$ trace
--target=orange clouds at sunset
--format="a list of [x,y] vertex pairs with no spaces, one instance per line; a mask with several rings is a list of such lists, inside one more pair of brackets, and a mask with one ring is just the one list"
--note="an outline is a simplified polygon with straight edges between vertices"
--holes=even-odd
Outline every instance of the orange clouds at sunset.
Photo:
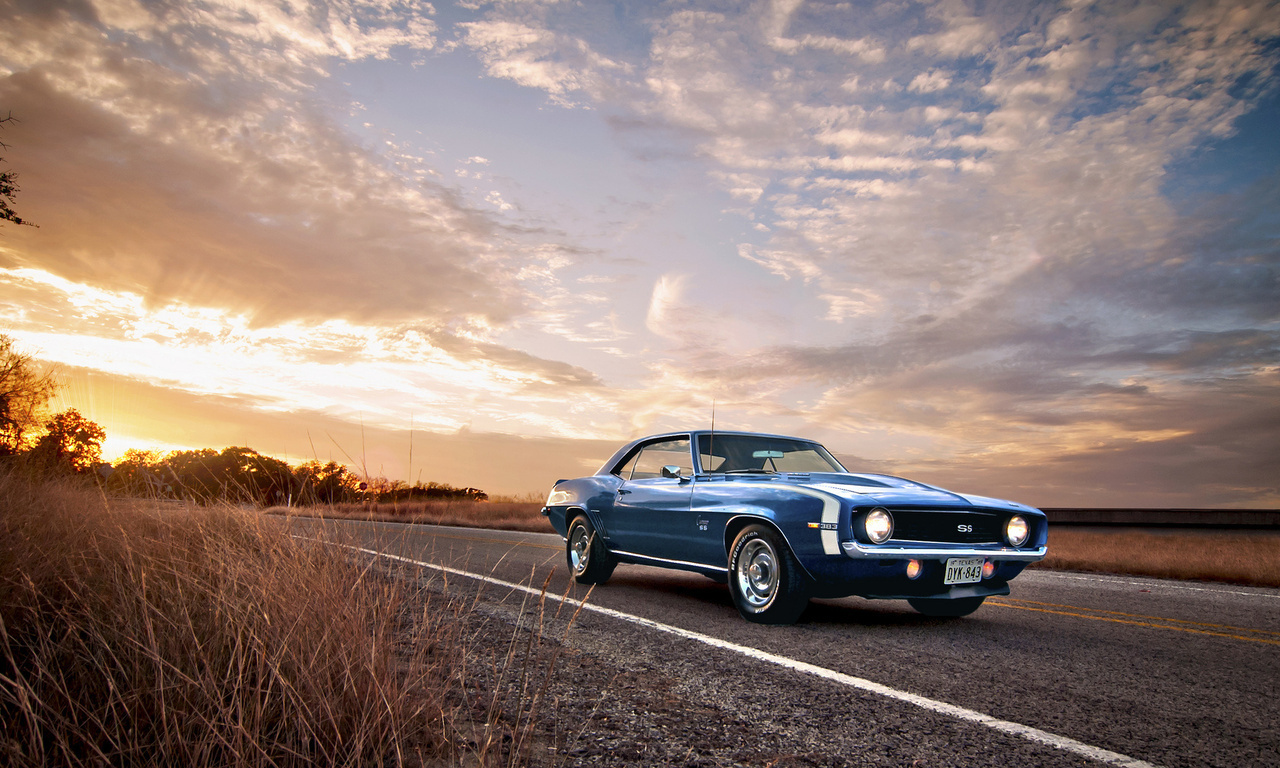
[[1043,506],[1275,506],[1280,503],[1280,283],[1275,228],[1280,192],[1280,148],[1274,138],[1280,17],[1263,1],[1027,5],[754,3],[733,8],[647,4],[485,3],[61,0],[0,5],[0,103],[4,166],[20,174],[16,208],[39,227],[0,225],[0,331],[61,373],[60,407],[75,407],[107,429],[109,458],[129,449],[246,446],[294,461],[331,458],[391,477],[526,494],[596,467],[621,440],[660,430],[708,426],[715,401],[717,426],[813,436],[851,465]]

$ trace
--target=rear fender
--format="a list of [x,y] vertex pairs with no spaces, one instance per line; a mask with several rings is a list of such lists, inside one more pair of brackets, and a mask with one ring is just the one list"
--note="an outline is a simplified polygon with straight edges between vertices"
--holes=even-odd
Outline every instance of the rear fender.
[[548,499],[548,506],[543,509],[553,526],[562,537],[567,536],[569,524],[575,515],[584,514],[601,537],[607,540],[608,532],[602,522],[600,510],[611,508],[615,500],[617,487],[622,481],[615,476],[609,475],[561,481],[554,486]]

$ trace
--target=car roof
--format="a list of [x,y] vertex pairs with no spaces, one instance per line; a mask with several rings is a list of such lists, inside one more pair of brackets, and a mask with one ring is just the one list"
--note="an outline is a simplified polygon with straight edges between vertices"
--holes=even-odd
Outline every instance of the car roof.
[[814,439],[767,433],[726,430],[696,429],[692,430],[675,431],[653,434],[633,440],[624,445],[607,460],[595,474],[599,475],[608,474],[613,467],[628,453],[639,444],[661,439],[687,437],[693,438],[701,436],[740,436],[790,440],[820,444]]
[[787,435],[759,432],[727,430],[695,429],[693,430],[683,430],[660,433],[636,439],[630,442],[628,446],[647,441],[668,437],[698,436],[705,435],[725,435],[761,437],[794,440],[804,442],[819,442],[814,439]]

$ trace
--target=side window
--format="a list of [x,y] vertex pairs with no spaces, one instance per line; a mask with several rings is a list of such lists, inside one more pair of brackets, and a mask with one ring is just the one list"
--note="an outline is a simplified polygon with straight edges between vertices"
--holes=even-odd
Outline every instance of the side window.
[[687,475],[692,473],[690,446],[688,438],[680,438],[651,444],[644,447],[636,458],[630,474],[626,474],[626,465],[620,474],[625,480],[628,476],[631,480],[661,477],[662,467],[668,465],[679,466],[682,474]]
[[619,467],[614,473],[619,476],[624,480],[631,479],[633,471],[640,456],[640,452],[636,452]]

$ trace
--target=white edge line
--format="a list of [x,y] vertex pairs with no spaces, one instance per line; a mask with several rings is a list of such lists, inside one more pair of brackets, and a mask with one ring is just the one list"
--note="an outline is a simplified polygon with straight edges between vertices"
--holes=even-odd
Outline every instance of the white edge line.
[[[1025,725],[999,719],[979,712],[892,688],[879,683],[681,628],[562,596],[546,593],[546,597],[575,607],[730,651],[755,659],[900,701],[937,713],[980,724],[995,730],[1077,754],[1092,760],[1128,768],[1157,768],[1154,764]],[[544,595],[542,590],[462,570],[360,547],[335,545],[377,557],[387,558],[536,595]]]

